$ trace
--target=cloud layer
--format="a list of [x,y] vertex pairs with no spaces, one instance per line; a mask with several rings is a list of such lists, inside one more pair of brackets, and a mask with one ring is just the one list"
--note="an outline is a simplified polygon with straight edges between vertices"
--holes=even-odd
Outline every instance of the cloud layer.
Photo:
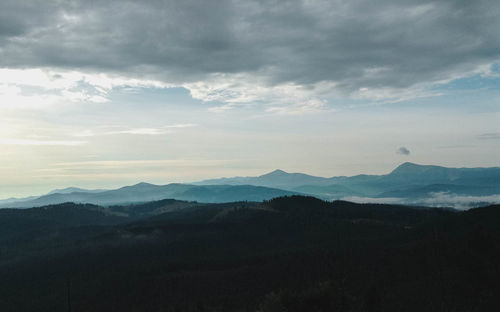
[[425,86],[488,70],[489,65],[500,60],[500,2],[493,0],[462,1],[458,0],[387,0],[374,2],[366,0],[334,1],[316,0],[262,1],[225,0],[217,1],[173,0],[117,1],[107,0],[85,1],[23,1],[7,0],[0,3],[0,67],[76,69],[89,72],[101,72],[186,86],[195,97],[205,100],[213,99],[231,102],[246,102],[261,98],[283,104],[268,90],[294,90],[303,94],[299,101],[305,102],[347,94],[353,97],[396,100],[421,96]]
[[432,207],[450,207],[464,210],[477,207],[500,203],[500,194],[497,194],[485,196],[478,196],[462,195],[440,192],[438,193],[431,193],[426,197],[416,199],[398,198],[384,198],[364,197],[352,196],[342,198],[345,200],[361,203],[376,203],[395,204],[410,205]]

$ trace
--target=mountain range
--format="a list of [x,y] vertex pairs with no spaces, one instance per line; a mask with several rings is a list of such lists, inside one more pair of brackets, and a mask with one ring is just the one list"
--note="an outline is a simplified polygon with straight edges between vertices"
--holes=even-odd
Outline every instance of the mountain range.
[[208,203],[218,203],[238,201],[260,201],[270,199],[277,197],[297,194],[298,193],[284,190],[266,187],[247,185],[205,185],[207,186],[184,184],[178,184],[156,185],[142,182],[131,186],[126,186],[115,190],[95,191],[90,191],[82,189],[76,189],[78,190],[70,193],[71,188],[65,189],[61,192],[53,191],[45,195],[34,198],[29,196],[26,200],[18,199],[13,203],[12,200],[0,201],[0,208],[26,208],[57,204],[66,202],[83,203],[108,206],[111,205],[119,205],[137,203],[160,200],[168,198],[172,199],[194,201]]
[[89,190],[73,187],[55,190],[43,196],[14,199],[0,200],[0,208],[24,208],[69,202],[103,205],[112,205],[144,202],[168,198],[209,203],[239,201],[260,201],[282,196],[297,194],[305,194],[328,200],[343,199],[361,202],[374,202],[463,208],[500,202],[500,167],[482,168],[452,168],[430,165],[421,165],[407,162],[402,164],[389,173],[382,175],[365,175],[325,177],[314,176],[302,173],[288,173],[280,169],[257,177],[239,177],[212,179],[188,184],[177,183],[162,185],[142,183],[113,190]]
[[430,165],[421,165],[408,162],[402,164],[386,175],[358,175],[349,177],[341,176],[327,178],[313,176],[301,173],[288,173],[279,169],[257,177],[238,177],[207,180],[196,183],[202,185],[222,184],[235,185],[242,185],[246,184],[277,188],[300,193],[310,194],[327,200],[346,198],[352,200],[387,202],[407,204],[448,205],[452,206],[496,202],[500,201],[500,167],[482,168],[452,168]]

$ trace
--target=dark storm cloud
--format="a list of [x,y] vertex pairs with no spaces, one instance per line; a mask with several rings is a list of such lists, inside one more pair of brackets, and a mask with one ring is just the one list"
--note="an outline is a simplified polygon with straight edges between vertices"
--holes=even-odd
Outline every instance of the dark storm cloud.
[[399,147],[396,151],[397,154],[405,155],[407,155],[405,156],[410,155],[410,150],[405,147]]
[[0,39],[14,38],[13,37],[26,35],[26,32],[37,28],[47,23],[51,11],[55,8],[50,5],[35,5],[36,3],[32,1],[2,1],[0,4]]
[[111,72],[159,79],[178,83],[201,80],[209,74],[218,73],[228,74],[247,73],[263,78],[269,85],[285,82],[307,85],[323,81],[333,81],[341,90],[352,91],[363,87],[382,88],[407,88],[419,83],[450,79],[500,59],[500,2],[496,0],[456,1],[387,0],[383,1],[354,0],[346,1],[228,1],[181,0],[177,1],[113,1],[109,0],[79,1],[28,1],[8,0],[0,2],[0,67],[51,67]]

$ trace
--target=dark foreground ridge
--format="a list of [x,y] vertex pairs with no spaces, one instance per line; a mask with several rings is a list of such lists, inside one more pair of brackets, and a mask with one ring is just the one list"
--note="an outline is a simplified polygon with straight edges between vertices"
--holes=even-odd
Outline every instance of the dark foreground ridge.
[[0,209],[0,311],[67,311],[70,302],[72,311],[308,311],[498,311],[500,307],[500,205],[461,211],[368,204],[355,204],[343,201],[327,202],[312,197],[290,196],[263,202],[239,202],[219,204],[204,204],[169,199],[137,205],[102,207],[94,205],[68,203],[24,210],[14,209]]

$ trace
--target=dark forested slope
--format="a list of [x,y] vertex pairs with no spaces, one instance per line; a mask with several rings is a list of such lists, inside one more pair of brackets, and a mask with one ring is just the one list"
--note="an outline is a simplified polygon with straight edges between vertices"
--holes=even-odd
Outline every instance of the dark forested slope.
[[[43,219],[50,224],[37,240],[38,246],[14,245],[2,240],[0,260],[0,311],[68,311],[68,297],[73,311],[258,311],[492,311],[499,310],[500,240],[499,236],[500,206],[491,206],[463,212],[386,205],[356,204],[341,201],[327,202],[311,197],[291,196],[258,203],[197,204],[185,202],[167,201],[134,206],[101,208],[96,206],[87,206],[89,213],[98,215],[95,226],[71,222],[64,226],[44,215]],[[39,214],[63,207],[46,207]],[[20,227],[23,222],[21,217],[16,220]],[[25,218],[26,222],[39,218]],[[63,237],[53,234],[64,233]]]

